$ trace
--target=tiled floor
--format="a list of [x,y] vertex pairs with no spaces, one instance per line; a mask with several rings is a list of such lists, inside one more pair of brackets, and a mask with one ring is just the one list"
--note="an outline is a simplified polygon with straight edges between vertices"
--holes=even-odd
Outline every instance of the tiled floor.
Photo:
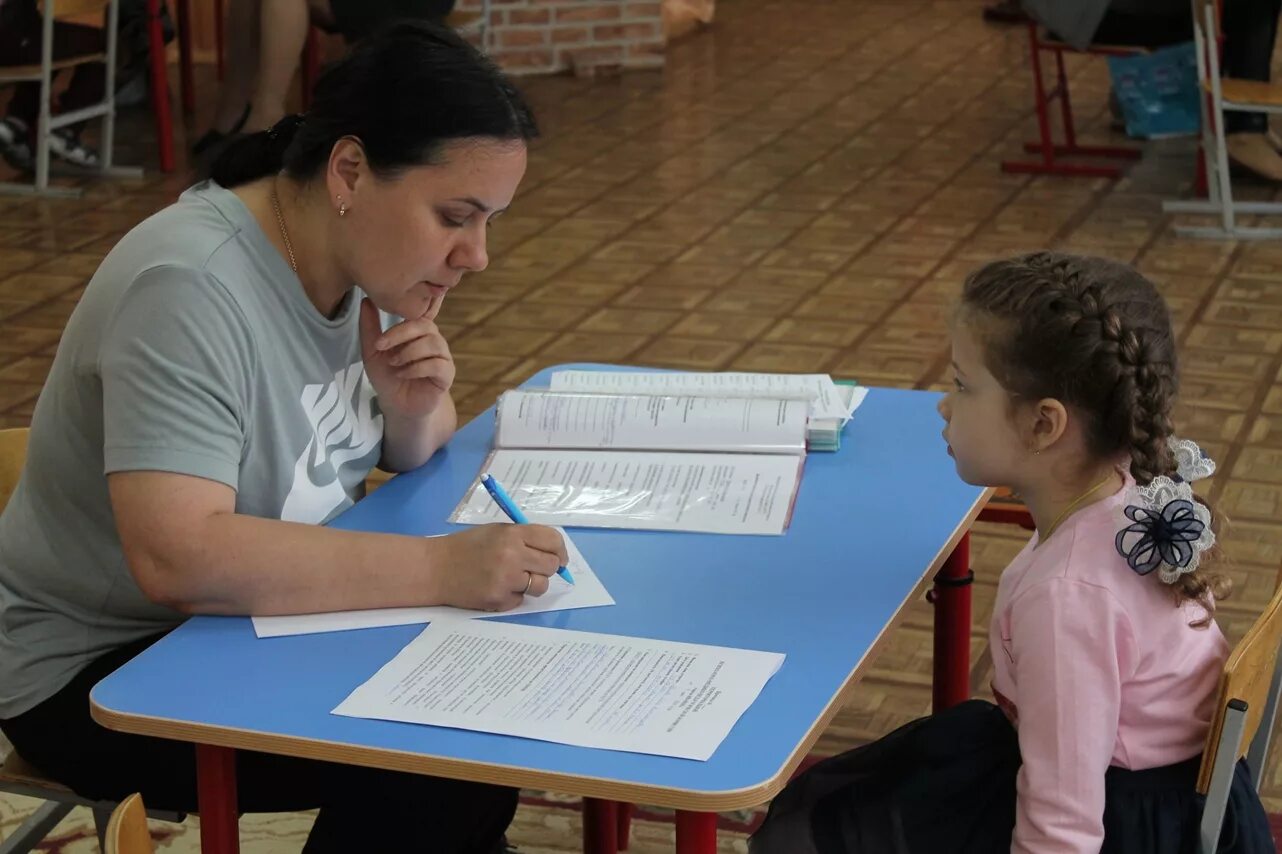
[[[1282,554],[1282,246],[1183,241],[1160,211],[1160,200],[1189,191],[1194,159],[1186,141],[1151,145],[1129,176],[1117,182],[1003,175],[996,164],[1016,152],[1033,126],[1022,31],[984,26],[973,0],[878,2],[855,0],[723,0],[713,29],[672,47],[667,72],[601,80],[541,79],[526,82],[546,131],[517,204],[492,232],[494,264],[453,296],[441,317],[460,366],[455,395],[464,414],[476,414],[504,390],[545,365],[571,360],[598,360],[705,369],[827,371],[867,383],[932,388],[944,380],[946,307],[967,270],[999,254],[1048,246],[1109,255],[1135,263],[1161,285],[1178,317],[1185,363],[1179,426],[1221,462],[1208,493],[1234,521],[1227,539],[1237,591],[1221,610],[1221,622],[1236,639],[1268,598]],[[154,178],[141,184],[97,184],[81,202],[0,202],[0,422],[26,424],[65,319],[89,275],[118,236],[173,197],[185,180]],[[929,708],[930,612],[917,605],[820,745],[826,752],[873,737]],[[973,686],[983,695],[991,671],[984,638],[998,571],[1021,544],[1018,531],[985,529],[977,539]],[[1107,136],[1106,73],[1101,60],[1071,62],[1076,103],[1095,136]],[[1282,810],[1282,764],[1274,762],[1266,776],[1269,807]],[[144,116],[128,123],[128,139],[150,139]],[[126,154],[149,156],[143,143]]]

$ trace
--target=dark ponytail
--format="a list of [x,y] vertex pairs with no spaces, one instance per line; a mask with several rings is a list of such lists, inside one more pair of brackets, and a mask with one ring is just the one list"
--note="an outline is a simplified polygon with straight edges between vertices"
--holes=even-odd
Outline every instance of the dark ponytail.
[[426,21],[406,21],[393,24],[358,43],[348,55],[321,74],[307,115],[286,117],[269,131],[252,134],[229,145],[214,162],[209,177],[224,187],[235,187],[285,170],[295,180],[308,181],[323,172],[335,144],[346,136],[360,140],[372,171],[388,179],[411,167],[439,162],[442,148],[451,141],[478,138],[527,143],[539,135],[532,112],[515,86],[491,61],[450,28]]
[[224,187],[236,187],[279,172],[284,166],[286,152],[304,121],[304,117],[300,115],[289,115],[268,130],[250,134],[233,141],[220,153],[210,169],[209,178]]

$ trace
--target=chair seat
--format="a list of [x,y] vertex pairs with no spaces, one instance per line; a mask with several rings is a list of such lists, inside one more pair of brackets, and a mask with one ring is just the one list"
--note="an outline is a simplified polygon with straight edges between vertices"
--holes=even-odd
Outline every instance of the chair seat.
[[37,769],[21,758],[16,751],[11,751],[0,766],[0,790],[9,790],[15,788],[36,789],[54,793],[65,794],[69,800],[75,797],[74,793],[66,786],[45,776]]
[[[0,65],[0,81],[6,81],[39,80],[43,74],[40,64],[18,66]],[[105,62],[107,54],[99,52],[72,57],[56,61],[51,64],[51,70],[57,71],[93,62]]]
[[1223,79],[1221,83],[1223,99],[1239,105],[1255,105],[1271,107],[1282,107],[1282,84],[1278,84],[1259,81],[1235,79]]

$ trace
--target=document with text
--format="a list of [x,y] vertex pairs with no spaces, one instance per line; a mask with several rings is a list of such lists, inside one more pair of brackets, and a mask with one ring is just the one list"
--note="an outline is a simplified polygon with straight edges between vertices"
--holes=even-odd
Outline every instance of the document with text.
[[784,661],[782,654],[480,621],[441,621],[434,623],[333,710],[337,715],[415,723],[508,735],[586,747],[703,760],[709,759]]
[[801,454],[806,451],[808,414],[806,401],[793,399],[706,397],[682,395],[604,394],[539,390],[512,390],[500,395],[496,415],[495,446],[503,448],[542,448],[688,451]]
[[[780,535],[786,530],[803,469],[804,456],[796,455],[498,449],[491,454],[483,469],[500,481],[531,522],[545,525],[743,534]],[[461,524],[483,524],[502,520],[503,515],[477,480],[466,494],[450,520]]]
[[735,372],[634,372],[580,371],[569,370],[553,372],[550,383],[551,390],[606,393],[673,394],[705,396],[787,398],[804,400],[810,402],[810,414],[817,418],[848,419],[858,403],[836,385],[830,376],[825,374],[782,374]]
[[615,605],[615,601],[571,539],[562,531],[569,559],[567,566],[576,582],[573,586],[554,574],[549,578],[549,590],[541,597],[526,596],[522,604],[511,610],[498,613],[443,606],[393,608],[279,616],[254,616],[252,621],[256,635],[261,638],[343,631],[357,629],[433,622],[440,619],[475,619]]

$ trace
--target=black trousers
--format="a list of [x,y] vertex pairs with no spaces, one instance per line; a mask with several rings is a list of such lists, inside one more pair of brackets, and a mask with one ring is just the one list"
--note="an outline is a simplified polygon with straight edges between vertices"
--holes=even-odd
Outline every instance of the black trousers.
[[[241,812],[279,812],[321,808],[304,850],[308,854],[369,851],[417,851],[435,854],[495,854],[504,850],[503,835],[517,809],[516,789],[252,752],[237,752],[238,803]],[[197,811],[195,749],[192,744],[110,731],[91,720],[88,695],[94,685],[159,638],[153,637],[114,651],[92,663],[61,691],[23,715],[0,722],[0,727],[25,760],[87,798],[118,800],[139,791],[148,808],[191,813]]]

